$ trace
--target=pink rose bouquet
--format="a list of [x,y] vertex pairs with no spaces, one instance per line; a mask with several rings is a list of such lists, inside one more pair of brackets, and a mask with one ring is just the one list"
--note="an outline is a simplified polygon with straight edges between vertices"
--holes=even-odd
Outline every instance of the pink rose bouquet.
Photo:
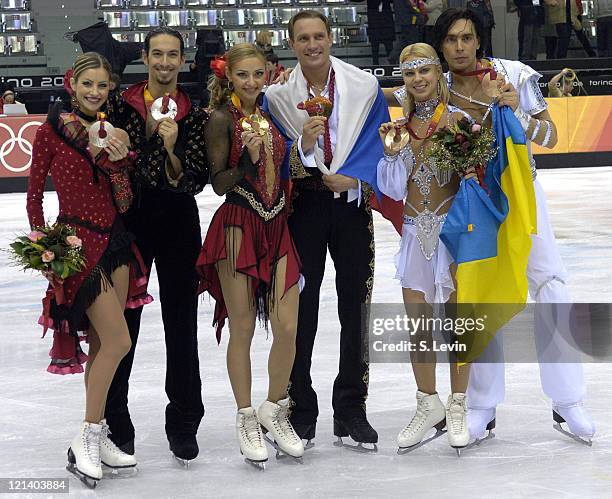
[[76,230],[72,227],[59,223],[38,228],[25,235],[18,237],[10,246],[14,262],[25,270],[30,269],[41,271],[47,278],[54,277],[59,280],[65,279],[79,272],[84,268],[85,264],[81,239],[76,236]]

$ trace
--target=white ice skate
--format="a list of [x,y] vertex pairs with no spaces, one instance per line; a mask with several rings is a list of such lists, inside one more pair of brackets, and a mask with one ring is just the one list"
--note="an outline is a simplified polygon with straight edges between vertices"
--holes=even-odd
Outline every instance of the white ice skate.
[[288,397],[275,403],[265,400],[256,413],[264,434],[268,432],[272,435],[272,440],[265,434],[265,439],[277,449],[276,457],[278,458],[281,452],[291,457],[300,462],[304,452],[303,442],[295,432],[289,420],[289,399]]
[[[553,403],[553,428],[575,440],[588,446],[592,446],[592,438],[596,431],[594,423],[586,410],[583,406],[582,401],[569,404]],[[567,429],[562,426],[562,423],[566,423]]]
[[245,456],[245,461],[263,471],[265,468],[265,463],[268,459],[268,454],[263,435],[255,410],[251,407],[247,407],[239,410],[236,417],[236,429],[240,447],[241,454]]
[[106,423],[106,419],[102,419],[99,424],[102,426],[100,444],[100,453],[101,463],[106,467],[111,469],[114,473],[118,473],[124,476],[128,476],[134,474],[136,470],[137,461],[134,455],[127,454],[117,447],[113,441],[109,437],[110,431],[109,427]]
[[68,466],[65,468],[76,476],[89,488],[94,489],[103,475],[101,466],[100,453],[100,445],[102,425],[87,422],[83,422],[78,435],[74,437],[68,450]]
[[[445,428],[446,424],[446,410],[437,393],[433,394],[428,394],[417,390],[417,407],[416,412],[409,424],[400,432],[397,438],[398,448],[398,454],[405,454],[414,450],[441,436],[446,432]],[[424,438],[435,427],[436,433],[428,438]]]
[[463,449],[464,451],[480,445],[484,441],[491,439],[495,437],[494,431],[496,424],[496,412],[495,408],[482,409],[478,408],[468,408],[467,419],[468,432],[472,441]]
[[446,411],[446,418],[448,433],[448,438],[450,446],[456,450],[458,456],[462,455],[460,451],[468,445],[470,436],[467,424],[467,412],[466,397],[465,393],[454,393],[449,396]]

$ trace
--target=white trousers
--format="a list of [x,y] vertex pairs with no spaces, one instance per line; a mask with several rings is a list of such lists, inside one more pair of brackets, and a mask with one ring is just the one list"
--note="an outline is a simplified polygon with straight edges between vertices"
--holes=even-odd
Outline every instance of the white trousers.
[[[584,397],[585,391],[584,375],[579,353],[575,350],[550,327],[544,327],[544,320],[536,305],[535,330],[535,346],[538,356],[542,388],[545,394],[557,403],[571,403],[579,401]],[[527,273],[530,296],[538,303],[567,303],[571,301],[565,282],[566,272],[561,259],[549,218],[545,194],[537,178],[534,183],[537,208],[537,235],[532,235],[532,246],[528,262]],[[500,362],[492,363],[472,363],[468,391],[468,406],[477,409],[493,408],[503,401],[505,396],[505,366],[503,360],[503,330],[498,332],[487,348],[485,354],[494,356]],[[551,355],[571,361],[562,363],[551,361]]]

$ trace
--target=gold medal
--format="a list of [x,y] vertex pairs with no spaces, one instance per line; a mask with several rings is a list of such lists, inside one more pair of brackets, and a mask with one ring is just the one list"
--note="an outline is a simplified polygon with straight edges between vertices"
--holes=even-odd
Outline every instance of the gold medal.
[[263,116],[256,114],[251,114],[248,118],[246,117],[241,118],[240,123],[243,130],[248,131],[252,131],[258,135],[263,136],[269,132],[270,126],[267,120]]
[[407,145],[410,140],[410,136],[408,131],[405,126],[408,120],[404,117],[394,121],[394,127],[392,128],[386,133],[384,142],[387,149],[397,151],[401,150]]

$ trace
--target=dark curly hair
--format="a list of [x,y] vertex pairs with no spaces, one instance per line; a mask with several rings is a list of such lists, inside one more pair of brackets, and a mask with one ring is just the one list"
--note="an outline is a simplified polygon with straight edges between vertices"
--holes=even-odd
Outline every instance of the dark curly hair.
[[[452,25],[457,21],[462,19],[471,21],[479,41],[482,41],[483,26],[481,21],[473,11],[465,9],[449,8],[440,15],[435,24],[433,30],[433,45],[437,52],[441,61],[445,61],[443,54],[442,47],[444,41]],[[479,47],[476,53],[476,57],[480,59],[483,55],[483,48]]]

